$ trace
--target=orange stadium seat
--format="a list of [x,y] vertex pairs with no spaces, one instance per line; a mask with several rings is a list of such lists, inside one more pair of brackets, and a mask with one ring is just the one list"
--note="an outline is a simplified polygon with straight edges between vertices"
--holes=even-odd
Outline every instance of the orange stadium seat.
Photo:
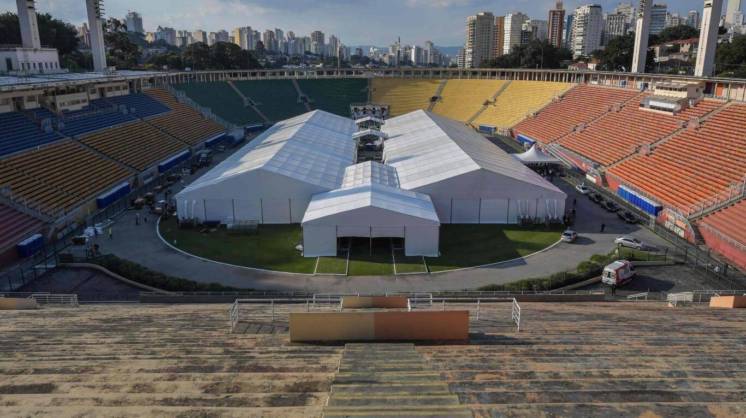
[[224,132],[225,128],[214,121],[204,118],[200,113],[188,106],[178,102],[171,94],[164,90],[159,89],[147,90],[146,94],[168,106],[172,111],[162,115],[149,119],[149,123],[161,129],[171,135],[190,145],[197,145],[208,139]]

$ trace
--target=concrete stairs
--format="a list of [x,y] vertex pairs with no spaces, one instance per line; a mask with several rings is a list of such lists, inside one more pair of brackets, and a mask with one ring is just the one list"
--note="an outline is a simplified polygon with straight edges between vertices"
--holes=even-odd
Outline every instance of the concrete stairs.
[[442,381],[439,373],[435,372],[425,358],[416,351],[413,344],[347,344],[340,362],[339,369],[332,383],[330,396],[323,412],[323,417],[472,417],[471,411],[459,403],[458,396],[450,392],[448,385]]
[[298,95],[298,100],[301,100],[304,96],[306,99],[303,103],[307,111],[311,111],[313,110],[310,103],[310,99],[306,94],[305,95],[301,89],[299,84],[296,79],[291,79],[291,81]]
[[446,85],[448,80],[442,80],[438,86],[438,87],[433,97],[437,97],[437,100],[431,102],[428,108],[428,111],[432,112],[436,106],[437,102],[441,100],[442,93]]
[[[513,81],[506,81],[499,89],[490,99],[490,103],[494,103],[497,99],[510,85]],[[466,125],[471,125],[473,121],[477,119],[477,118],[489,107],[485,105],[464,123],[468,124]]]

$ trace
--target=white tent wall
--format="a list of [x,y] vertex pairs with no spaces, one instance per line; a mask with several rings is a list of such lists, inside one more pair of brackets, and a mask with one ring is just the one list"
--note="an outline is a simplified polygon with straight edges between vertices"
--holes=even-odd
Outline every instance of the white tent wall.
[[[439,224],[434,222],[374,207],[366,207],[337,214],[303,223],[304,256],[308,257],[325,256],[332,256],[337,254],[337,237],[384,238],[405,238],[405,255],[410,256],[437,256],[439,245]],[[363,224],[367,221],[368,225]]]

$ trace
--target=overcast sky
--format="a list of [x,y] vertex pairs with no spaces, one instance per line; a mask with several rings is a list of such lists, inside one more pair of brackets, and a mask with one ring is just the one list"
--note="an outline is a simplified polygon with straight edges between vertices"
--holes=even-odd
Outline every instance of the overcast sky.
[[[546,19],[548,10],[555,4],[553,0],[298,0],[106,0],[104,6],[107,16],[122,18],[130,9],[142,13],[146,31],[153,31],[159,25],[190,30],[199,29],[213,31],[241,26],[250,26],[259,31],[276,27],[302,35],[318,30],[338,36],[346,45],[388,45],[401,35],[402,42],[420,44],[428,39],[442,46],[458,46],[464,43],[465,17],[480,11],[490,11],[498,15],[518,10],[540,19]],[[37,9],[78,25],[86,20],[85,0],[38,0]],[[684,14],[691,9],[702,9],[703,0],[672,0],[667,3],[674,11]],[[16,11],[16,2],[12,0],[0,0],[0,11]],[[605,11],[611,11],[620,1],[599,0]],[[565,9],[572,9],[589,1],[565,1]]]

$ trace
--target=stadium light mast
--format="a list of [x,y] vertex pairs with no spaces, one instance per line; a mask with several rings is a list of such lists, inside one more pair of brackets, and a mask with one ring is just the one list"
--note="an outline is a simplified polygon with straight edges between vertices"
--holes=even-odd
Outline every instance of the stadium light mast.
[[713,75],[715,57],[719,32],[719,24],[722,11],[723,0],[705,0],[700,33],[699,45],[696,62],[695,71],[695,76],[702,77],[708,77]]
[[91,50],[94,66],[94,71],[99,72],[104,72],[107,68],[106,55],[103,32],[103,0],[86,0],[86,5],[88,20],[91,42]]
[[631,69],[631,73],[645,73],[646,67],[648,49],[652,2],[651,0],[640,0],[637,14],[635,36],[635,42],[633,56],[633,61]]
[[40,49],[41,45],[37,18],[34,0],[16,0],[23,48],[36,49]]

